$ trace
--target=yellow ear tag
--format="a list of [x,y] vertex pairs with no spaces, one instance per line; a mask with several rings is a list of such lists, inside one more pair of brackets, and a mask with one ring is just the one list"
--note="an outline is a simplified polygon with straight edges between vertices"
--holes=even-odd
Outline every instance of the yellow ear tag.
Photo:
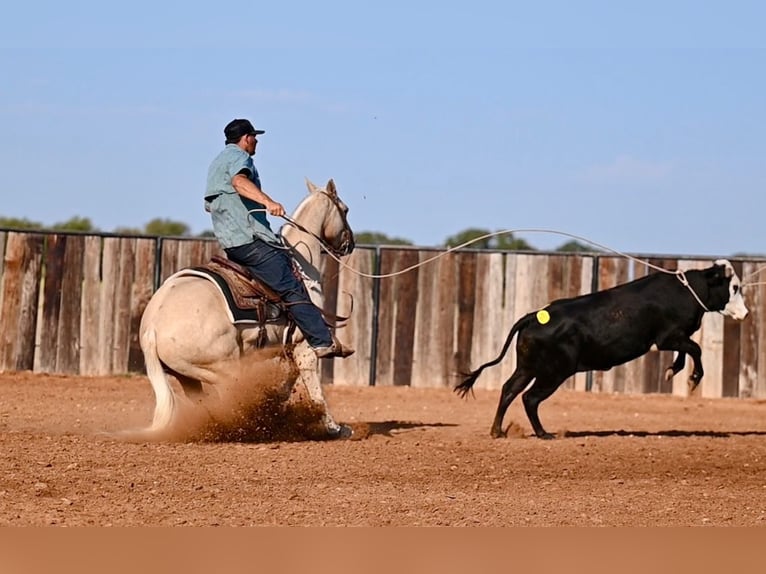
[[550,320],[550,315],[548,311],[544,309],[537,311],[536,317],[539,323],[541,324],[545,324],[549,322]]

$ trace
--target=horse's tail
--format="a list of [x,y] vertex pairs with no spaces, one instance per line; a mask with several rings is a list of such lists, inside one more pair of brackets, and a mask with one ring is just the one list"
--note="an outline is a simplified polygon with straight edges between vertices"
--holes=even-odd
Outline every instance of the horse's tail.
[[140,341],[144,356],[147,374],[154,392],[156,401],[153,418],[150,430],[155,431],[165,429],[172,423],[175,407],[175,396],[166,375],[164,367],[158,353],[156,331],[151,327],[142,331]]
[[518,320],[511,329],[507,337],[500,353],[495,359],[482,365],[475,370],[465,375],[466,379],[455,387],[454,391],[464,398],[472,388],[478,378],[485,368],[498,364],[506,354],[516,333],[520,331],[526,327],[534,316],[534,313],[529,313]]

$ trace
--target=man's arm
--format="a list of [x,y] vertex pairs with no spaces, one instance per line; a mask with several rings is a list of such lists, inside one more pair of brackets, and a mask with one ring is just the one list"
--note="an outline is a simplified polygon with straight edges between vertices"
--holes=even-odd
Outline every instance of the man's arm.
[[241,195],[264,205],[270,215],[275,216],[281,216],[286,213],[284,207],[279,203],[274,201],[264,192],[260,189],[245,175],[238,173],[232,177],[232,185],[236,192]]

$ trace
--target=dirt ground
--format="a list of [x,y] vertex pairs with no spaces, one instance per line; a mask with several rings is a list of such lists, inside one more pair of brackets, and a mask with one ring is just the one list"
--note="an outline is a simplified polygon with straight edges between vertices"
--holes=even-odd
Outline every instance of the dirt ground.
[[334,417],[356,429],[353,439],[333,441],[308,440],[288,434],[287,426],[300,426],[303,406],[299,394],[276,424],[284,427],[278,432],[181,435],[158,440],[116,438],[110,433],[148,425],[155,401],[146,377],[71,377],[0,373],[0,526],[215,526],[281,525],[422,526],[766,526],[766,402],[740,399],[687,399],[669,396],[619,396],[560,390],[540,408],[542,422],[559,437],[551,442],[534,438],[520,404],[513,404],[505,421],[515,428],[507,439],[490,439],[489,429],[499,392],[477,390],[475,399],[461,400],[448,389],[329,387],[325,391]]

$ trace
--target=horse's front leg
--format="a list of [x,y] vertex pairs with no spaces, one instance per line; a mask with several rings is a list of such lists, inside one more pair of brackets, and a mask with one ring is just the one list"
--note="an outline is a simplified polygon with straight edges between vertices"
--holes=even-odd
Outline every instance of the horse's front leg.
[[353,432],[350,427],[337,423],[330,413],[322,390],[318,370],[318,360],[313,350],[305,341],[300,341],[292,352],[299,370],[298,381],[303,384],[311,401],[322,409],[323,414],[322,421],[327,432],[329,438],[349,438]]

